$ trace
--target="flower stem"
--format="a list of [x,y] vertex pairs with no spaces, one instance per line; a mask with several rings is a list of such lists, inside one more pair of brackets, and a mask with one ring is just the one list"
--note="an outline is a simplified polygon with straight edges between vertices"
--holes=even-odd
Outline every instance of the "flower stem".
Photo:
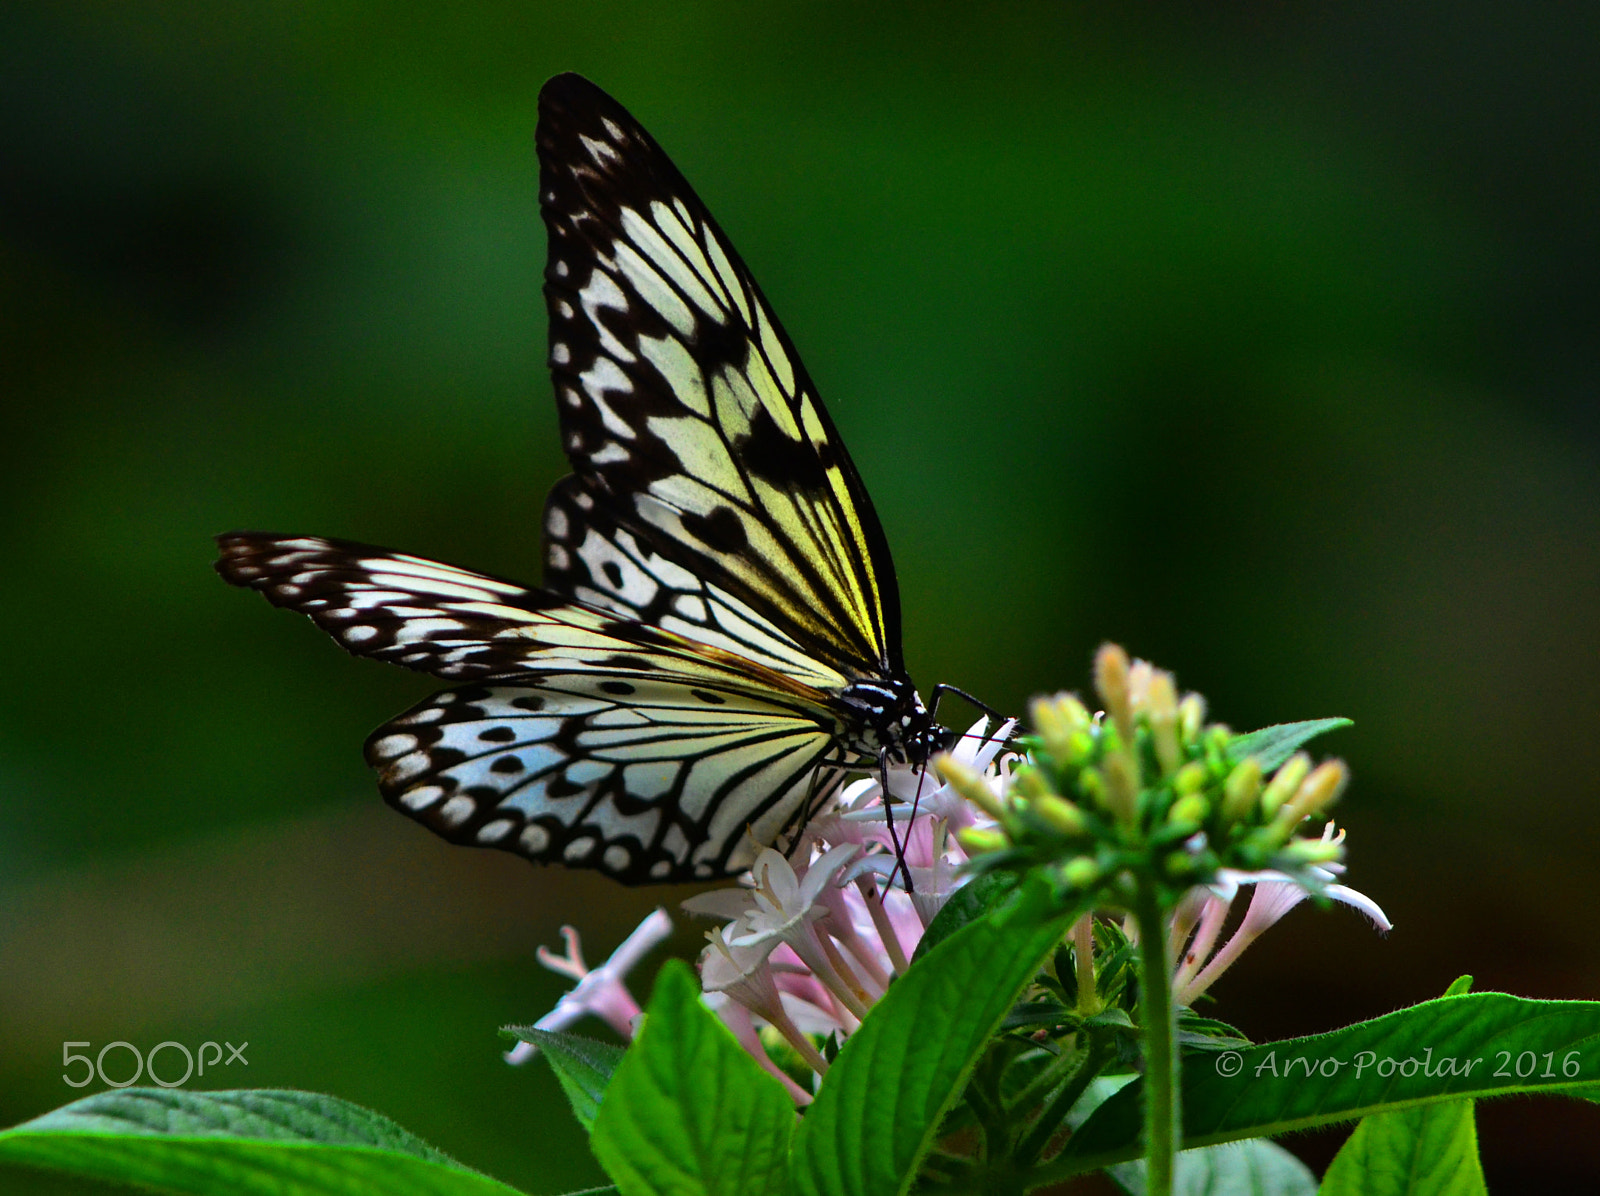
[[857,879],[858,887],[863,896],[865,904],[887,952],[892,968],[897,975],[904,975],[910,965],[878,890],[875,878],[864,876]]
[[1138,925],[1141,972],[1140,981],[1141,1021],[1145,1058],[1145,1143],[1147,1163],[1147,1196],[1170,1196],[1181,1121],[1179,1062],[1176,1047],[1176,1012],[1171,993],[1166,923],[1155,887],[1147,880],[1140,881],[1134,910]]

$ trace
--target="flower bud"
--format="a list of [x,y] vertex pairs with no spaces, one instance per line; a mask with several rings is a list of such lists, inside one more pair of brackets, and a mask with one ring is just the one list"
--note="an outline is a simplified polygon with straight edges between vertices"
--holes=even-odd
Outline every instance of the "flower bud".
[[1198,693],[1190,693],[1183,698],[1178,707],[1178,731],[1181,742],[1187,747],[1191,747],[1197,743],[1203,728],[1205,709],[1204,699]]
[[1030,800],[1053,794],[1053,788],[1041,769],[1029,764],[1023,764],[1012,776],[1012,784],[1014,789]]
[[1180,795],[1199,792],[1203,789],[1208,778],[1208,770],[1200,761],[1191,761],[1178,770],[1173,779],[1173,790]]
[[1118,645],[1107,643],[1097,652],[1094,664],[1095,688],[1125,742],[1131,743],[1133,735],[1132,709],[1129,674],[1131,665],[1125,651]]
[[1089,888],[1097,882],[1100,876],[1100,867],[1092,857],[1080,856],[1069,861],[1061,867],[1060,873],[1062,880],[1073,889],[1082,890]]
[[1201,793],[1190,793],[1179,798],[1168,811],[1167,820],[1170,825],[1197,828],[1202,825],[1209,811],[1209,804]]
[[1071,837],[1083,834],[1086,828],[1086,820],[1081,810],[1068,800],[1051,794],[1043,794],[1030,802],[1029,809],[1052,830],[1061,835]]
[[1296,791],[1310,770],[1310,758],[1304,752],[1295,754],[1279,768],[1267,785],[1261,797],[1261,808],[1265,818],[1273,818],[1279,809]]
[[1006,816],[1003,807],[980,773],[945,753],[934,758],[935,770],[960,794],[997,821],[1004,821]]
[[970,858],[991,852],[1001,850],[1011,845],[1008,838],[1000,829],[981,827],[966,827],[957,831],[955,837],[960,845]]
[[1288,857],[1292,864],[1324,864],[1341,860],[1345,854],[1342,842],[1319,839],[1295,839],[1284,846],[1281,853]]
[[1089,767],[1082,770],[1078,776],[1078,786],[1083,795],[1095,807],[1102,810],[1109,810],[1105,780],[1099,769]]
[[1182,760],[1177,728],[1178,715],[1176,693],[1171,673],[1161,670],[1151,670],[1146,696],[1146,706],[1155,754],[1163,775],[1170,775],[1176,771]]
[[1222,816],[1226,822],[1238,822],[1248,820],[1255,811],[1262,787],[1262,773],[1258,761],[1253,757],[1247,757],[1233,768],[1224,783],[1223,793]]
[[1203,751],[1208,755],[1225,756],[1232,738],[1231,729],[1224,724],[1218,723],[1205,728],[1201,738]]
[[1030,717],[1035,731],[1040,737],[1047,752],[1060,764],[1068,764],[1075,758],[1073,739],[1076,733],[1084,730],[1091,724],[1091,719],[1083,704],[1069,694],[1059,694],[1052,698],[1039,697],[1030,702]]
[[1278,815],[1282,818],[1293,817],[1292,825],[1298,825],[1304,818],[1318,815],[1337,800],[1348,780],[1348,770],[1341,760],[1327,760],[1312,771],[1298,787],[1293,797]]
[[1103,763],[1105,783],[1105,807],[1112,817],[1125,826],[1132,826],[1136,819],[1138,784],[1137,772],[1131,755],[1126,751],[1118,751],[1107,756]]
[[1068,754],[1063,763],[1072,766],[1080,765],[1092,757],[1095,747],[1095,738],[1091,731],[1085,728],[1073,732],[1067,743]]

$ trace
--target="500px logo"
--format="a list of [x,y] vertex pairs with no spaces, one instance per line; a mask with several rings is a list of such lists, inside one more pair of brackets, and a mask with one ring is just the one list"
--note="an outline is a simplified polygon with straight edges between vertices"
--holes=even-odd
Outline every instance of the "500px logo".
[[[65,1069],[62,1078],[67,1085],[77,1088],[87,1086],[98,1076],[101,1082],[112,1088],[124,1088],[136,1083],[144,1073],[158,1086],[168,1088],[182,1086],[196,1071],[196,1058],[186,1045],[172,1040],[161,1042],[144,1055],[129,1042],[119,1040],[103,1045],[92,1060],[88,1055],[71,1053],[74,1047],[93,1047],[89,1041],[69,1041],[63,1043],[63,1067],[68,1070],[79,1061],[86,1066],[81,1078],[75,1078]],[[207,1064],[229,1066],[236,1061],[248,1067],[244,1053],[249,1041],[236,1045],[205,1041],[198,1047],[198,1075],[204,1075]],[[105,1073],[103,1065],[107,1054],[117,1048],[124,1048],[133,1056],[134,1070],[127,1079],[113,1079]],[[185,1071],[179,1079],[164,1079],[156,1074],[156,1058],[162,1051],[170,1049],[181,1053],[185,1061]],[[208,1062],[206,1055],[208,1047],[214,1054]],[[230,1054],[223,1060],[223,1044]]]

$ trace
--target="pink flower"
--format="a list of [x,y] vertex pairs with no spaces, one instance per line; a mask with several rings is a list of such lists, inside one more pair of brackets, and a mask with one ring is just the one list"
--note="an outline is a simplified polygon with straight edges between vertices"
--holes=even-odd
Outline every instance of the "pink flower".
[[[583,961],[579,934],[571,925],[560,928],[566,947],[565,955],[557,955],[541,945],[536,956],[544,967],[577,979],[577,986],[562,996],[553,1010],[533,1024],[537,1030],[561,1031],[586,1016],[596,1016],[607,1022],[622,1038],[632,1040],[634,1023],[642,1011],[623,983],[626,974],[649,951],[671,934],[672,922],[664,910],[657,908],[635,929],[600,967],[590,971]],[[532,1044],[523,1042],[505,1054],[508,1062],[519,1065],[538,1053]]]

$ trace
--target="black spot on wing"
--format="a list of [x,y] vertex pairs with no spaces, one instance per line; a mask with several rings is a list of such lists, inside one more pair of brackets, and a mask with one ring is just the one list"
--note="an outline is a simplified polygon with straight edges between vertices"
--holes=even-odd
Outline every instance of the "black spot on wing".
[[808,443],[796,441],[785,434],[765,406],[750,413],[750,431],[732,441],[737,458],[751,475],[784,490],[814,494],[827,493],[827,479],[822,461]]
[[734,510],[725,506],[719,506],[704,516],[697,513],[686,513],[680,519],[685,530],[715,551],[730,555],[742,552],[749,543],[742,520]]

